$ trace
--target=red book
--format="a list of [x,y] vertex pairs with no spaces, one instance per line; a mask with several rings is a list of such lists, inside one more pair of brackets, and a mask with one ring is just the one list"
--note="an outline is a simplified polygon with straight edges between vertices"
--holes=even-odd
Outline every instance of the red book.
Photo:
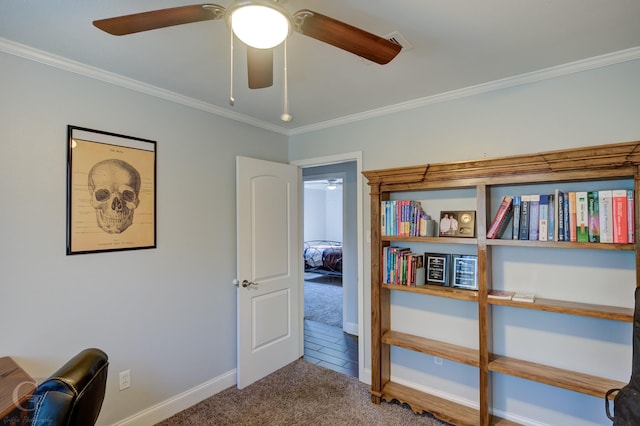
[[628,243],[635,243],[635,221],[634,194],[634,190],[627,190],[627,217],[628,239]]
[[628,241],[627,205],[627,190],[612,190],[613,232],[613,243],[627,243]]
[[503,224],[510,217],[509,214],[512,209],[513,203],[513,197],[507,195],[502,198],[501,203],[495,216],[487,232],[487,238],[492,239],[499,238],[498,232],[501,228],[504,230]]

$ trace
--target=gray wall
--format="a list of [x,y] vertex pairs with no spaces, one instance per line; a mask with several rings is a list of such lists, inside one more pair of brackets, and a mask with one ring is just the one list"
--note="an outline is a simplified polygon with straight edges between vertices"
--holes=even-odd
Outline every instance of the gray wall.
[[[0,328],[2,336],[0,356],[12,355],[35,377],[46,377],[82,348],[93,346],[106,350],[111,360],[106,399],[99,424],[112,424],[236,369],[236,292],[231,283],[235,275],[235,156],[240,155],[287,162],[287,137],[0,52],[0,158],[1,230]],[[65,256],[66,169],[67,123],[157,141],[157,249]],[[130,368],[132,388],[118,392],[118,373]]]
[[[75,353],[88,346],[98,346],[109,352],[111,363],[107,395],[99,424],[111,424],[154,407],[235,370],[235,290],[230,284],[235,274],[235,155],[242,155],[277,161],[290,161],[362,151],[364,170],[433,162],[454,161],[634,140],[640,136],[640,61],[629,62],[456,100],[431,104],[413,110],[287,137],[0,52],[0,166],[2,195],[0,261],[2,267],[0,325],[3,339],[0,355],[13,355],[34,377],[45,377]],[[158,141],[158,249],[65,257],[66,130],[67,123]],[[498,408],[532,424],[605,425],[601,400],[499,376],[496,396]],[[577,331],[561,338],[550,361],[562,366],[595,357],[604,375],[627,381],[630,370],[630,325],[586,320],[596,332],[613,336],[595,347]],[[445,362],[446,374],[432,368],[433,362],[410,354],[400,354],[392,373],[403,381],[435,389],[464,403],[474,403],[477,373]],[[607,298],[622,305],[632,305],[633,253],[615,256],[611,292],[597,293],[589,288],[579,294],[589,299]],[[369,368],[369,245],[365,243],[365,361]],[[412,300],[399,300],[408,308],[400,313],[402,321],[417,327],[416,313],[423,309]],[[118,372],[131,368],[132,388],[123,392],[117,391]],[[365,227],[369,228],[368,190],[363,194]],[[557,264],[561,275],[570,283],[572,272]],[[473,314],[463,313],[471,331],[474,327]],[[584,322],[567,321],[576,330],[584,330]],[[473,332],[459,332],[454,338],[473,338]],[[599,254],[585,253],[601,264]],[[559,339],[551,333],[542,333],[543,338]]]
[[[443,102],[426,103],[419,108],[291,136],[289,149],[291,161],[362,151],[364,170],[495,157],[640,139],[640,61],[637,60]],[[528,313],[501,310],[494,318],[496,329],[501,333],[497,348],[515,356],[625,381],[629,378],[631,357],[631,324],[550,314],[545,317]],[[574,251],[567,253],[500,252],[497,257],[504,260],[505,269],[499,275],[509,277],[519,271],[522,283],[511,281],[511,285],[538,286],[538,292],[553,291],[569,299],[632,307],[635,278],[633,253],[604,254],[599,251]],[[494,374],[494,402],[498,412],[525,424],[563,424],[580,425],[611,424],[604,415],[603,400]],[[403,330],[477,348],[477,311],[474,307],[453,301],[394,295],[395,310],[391,321]],[[443,367],[435,366],[433,357],[394,349],[391,373],[399,383],[407,383],[465,404],[477,404],[477,369],[445,361]],[[365,334],[365,367],[370,370],[370,245],[365,240]],[[540,259],[539,273],[523,274],[519,262],[530,255]],[[368,189],[363,195],[365,230],[370,227]],[[544,279],[553,275],[554,289],[544,289]],[[459,247],[437,246],[443,252],[455,252]],[[577,266],[593,263],[586,273]],[[585,284],[575,274],[589,275]],[[427,315],[419,314],[425,307],[431,312]],[[527,344],[530,337],[541,344]],[[610,283],[595,289],[594,283]]]

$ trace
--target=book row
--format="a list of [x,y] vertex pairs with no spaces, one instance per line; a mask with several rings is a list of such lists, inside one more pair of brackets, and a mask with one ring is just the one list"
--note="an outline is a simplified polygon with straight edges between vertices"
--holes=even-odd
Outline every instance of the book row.
[[574,191],[564,192],[557,189],[553,194],[507,195],[502,198],[497,212],[487,231],[487,239],[501,238],[506,230],[511,226],[513,239],[520,240],[619,243],[635,243],[635,215],[633,190],[617,189],[615,190],[585,191]]
[[478,260],[476,255],[469,255],[442,253],[428,253],[420,254],[412,252],[409,248],[391,246],[383,248],[382,271],[383,275],[382,282],[386,284],[393,284],[413,287],[426,285],[426,284],[477,290],[478,286]]
[[383,236],[427,236],[427,221],[431,219],[424,211],[419,201],[411,200],[391,200],[391,201],[381,201],[381,232]]

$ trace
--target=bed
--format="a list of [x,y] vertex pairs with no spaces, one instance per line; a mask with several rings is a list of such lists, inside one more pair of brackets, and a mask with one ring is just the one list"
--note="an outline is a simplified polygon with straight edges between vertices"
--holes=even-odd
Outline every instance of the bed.
[[335,276],[342,276],[342,243],[337,241],[325,240],[312,240],[304,242],[304,264],[305,272],[312,272]]

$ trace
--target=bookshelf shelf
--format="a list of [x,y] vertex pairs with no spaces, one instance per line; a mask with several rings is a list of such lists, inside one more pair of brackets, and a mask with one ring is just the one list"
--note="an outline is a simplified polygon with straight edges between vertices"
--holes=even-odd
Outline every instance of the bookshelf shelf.
[[[502,320],[522,314],[524,310],[554,313],[628,323],[633,322],[633,309],[628,308],[538,297],[533,303],[487,298],[488,292],[493,288],[492,269],[503,269],[507,259],[519,258],[517,251],[527,247],[525,262],[553,258],[553,268],[569,258],[573,267],[582,254],[569,251],[590,250],[589,257],[609,261],[613,258],[622,262],[631,262],[630,257],[615,254],[635,251],[635,287],[640,286],[638,264],[640,260],[639,227],[633,229],[634,243],[624,244],[488,239],[487,232],[503,194],[522,194],[523,188],[538,188],[542,186],[586,186],[597,182],[605,186],[611,181],[623,180],[631,186],[636,200],[640,194],[640,142],[629,142],[518,156],[367,171],[363,172],[370,186],[371,215],[371,394],[373,403],[396,400],[408,404],[415,413],[429,412],[438,418],[455,425],[511,425],[516,423],[494,416],[492,374],[504,374],[600,398],[611,388],[622,387],[624,383],[605,378],[494,354],[493,349],[494,336],[509,340],[502,330],[493,328],[494,309]],[[458,197],[465,203],[474,203],[475,217],[475,238],[383,236],[381,203],[400,197],[427,200],[438,195],[447,200]],[[477,291],[431,285],[413,287],[383,283],[383,254],[388,246],[398,246],[411,243],[411,252],[436,252],[440,250],[450,250],[468,253],[472,250],[477,259]],[[478,368],[478,409],[467,407],[394,382],[391,376],[391,347],[398,347]],[[429,323],[420,337],[395,330],[391,313],[400,300],[407,300],[404,294],[392,296],[393,292],[411,293],[418,298],[444,298],[477,304],[478,350],[428,338],[430,327],[437,328],[439,324]],[[633,214],[634,223],[640,223],[640,208],[636,207]],[[607,286],[602,279],[594,279],[593,285]],[[507,274],[501,273],[506,279],[504,285],[508,290],[511,284]],[[541,324],[550,324],[554,319],[547,315]],[[550,254],[546,249],[564,249]],[[475,200],[468,200],[470,190]],[[436,306],[428,303],[421,306]]]
[[476,291],[433,285],[427,285],[416,287],[411,287],[393,284],[382,284],[382,287],[389,290],[409,292],[434,296],[463,300],[473,301],[477,302],[478,298],[478,292]]
[[586,394],[600,398],[604,398],[607,391],[612,388],[619,388],[625,385],[625,383],[600,377],[548,366],[541,364],[531,362],[503,356],[493,356],[489,364],[489,370],[529,380]]
[[631,251],[635,249],[635,244],[620,244],[598,243],[559,242],[557,241],[534,241],[520,240],[498,239],[487,239],[486,241],[487,245],[494,246],[525,247],[542,247],[551,248],[574,249],[605,250],[614,250]]
[[[415,390],[409,387],[391,381],[386,383],[383,389],[382,396],[372,396],[372,399],[383,399],[388,402],[397,401],[408,404],[416,414],[421,414],[425,412],[429,412],[435,417],[445,422],[457,425],[466,426],[477,426],[477,422],[479,411],[473,408],[453,402],[425,392]],[[501,418],[494,416],[490,425],[493,426],[514,426],[518,424]]]
[[477,245],[478,241],[476,238],[469,238],[447,237],[415,237],[393,236],[382,236],[381,239],[383,241],[396,242],[416,242],[425,243],[448,244],[456,244]]
[[475,367],[479,367],[479,351],[461,346],[412,335],[395,331],[388,331],[383,334],[382,339],[383,343],[419,352],[468,365]]
[[600,305],[541,298],[536,298],[535,302],[531,303],[488,298],[488,303],[495,305],[510,306],[520,308],[536,310],[581,316],[626,322],[633,322],[633,309],[613,306]]

